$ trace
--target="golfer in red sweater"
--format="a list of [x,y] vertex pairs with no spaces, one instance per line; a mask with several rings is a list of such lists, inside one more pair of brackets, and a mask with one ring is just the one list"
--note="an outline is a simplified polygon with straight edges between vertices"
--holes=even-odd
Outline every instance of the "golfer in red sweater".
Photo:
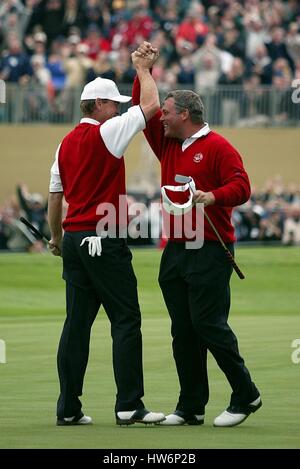
[[[202,247],[197,249],[188,249],[186,236],[176,237],[173,229],[175,216],[169,214],[169,240],[162,256],[159,277],[159,282],[172,322],[173,352],[180,384],[179,398],[175,411],[167,416],[161,425],[199,425],[204,423],[205,409],[209,396],[207,369],[207,349],[211,352],[227,379],[232,389],[229,407],[214,419],[214,426],[227,427],[238,425],[262,405],[260,395],[239,352],[237,339],[227,322],[230,306],[230,280],[232,269],[225,252],[210,225],[204,220],[204,242]],[[161,180],[162,186],[174,185],[176,174],[193,177],[197,191],[194,196],[194,203],[202,203],[229,250],[234,253],[233,244],[235,240],[234,229],[231,223],[232,208],[246,202],[250,196],[250,183],[239,152],[224,138],[210,129],[209,125],[204,121],[204,108],[200,98],[194,91],[176,90],[167,95],[160,110],[148,121],[144,133],[151,147],[161,164]],[[138,105],[140,97],[140,82],[137,76],[133,88],[133,104]],[[151,45],[145,43],[137,51],[145,57],[151,49]]]

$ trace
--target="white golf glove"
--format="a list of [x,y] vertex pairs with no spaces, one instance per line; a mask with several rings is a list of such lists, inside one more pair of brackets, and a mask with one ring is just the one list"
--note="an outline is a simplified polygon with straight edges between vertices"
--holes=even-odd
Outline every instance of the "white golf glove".
[[101,237],[93,236],[89,237],[87,237],[83,239],[80,245],[81,246],[85,245],[83,244],[88,241],[88,251],[90,256],[94,257],[95,255],[100,256],[102,251]]

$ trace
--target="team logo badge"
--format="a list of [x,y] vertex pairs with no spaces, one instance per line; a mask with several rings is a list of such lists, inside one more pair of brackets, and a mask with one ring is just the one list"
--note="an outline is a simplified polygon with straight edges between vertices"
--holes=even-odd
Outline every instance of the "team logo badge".
[[202,161],[203,157],[204,157],[202,153],[198,153],[194,155],[193,160],[196,163],[200,163],[198,162]]

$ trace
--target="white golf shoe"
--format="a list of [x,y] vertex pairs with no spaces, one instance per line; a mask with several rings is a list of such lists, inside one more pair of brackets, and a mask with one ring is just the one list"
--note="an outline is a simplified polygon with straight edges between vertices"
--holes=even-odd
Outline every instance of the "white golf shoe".
[[249,404],[246,408],[242,408],[233,406],[229,406],[225,411],[215,418],[214,423],[214,427],[232,427],[241,424],[250,414],[255,412],[262,406],[262,402],[260,396],[258,398]]
[[131,411],[118,411],[116,415],[116,423],[119,425],[130,425],[136,423],[151,424],[158,423],[165,420],[165,415],[162,413],[151,412],[144,408]]
[[165,420],[164,420],[158,424],[160,425],[169,426],[189,425],[202,425],[204,422],[204,415],[202,415],[190,414],[179,410],[175,410],[174,413],[172,413],[166,416]]
[[61,419],[57,418],[57,426],[62,426],[81,425],[88,425],[92,424],[92,418],[81,413],[80,415],[76,417],[74,416]]

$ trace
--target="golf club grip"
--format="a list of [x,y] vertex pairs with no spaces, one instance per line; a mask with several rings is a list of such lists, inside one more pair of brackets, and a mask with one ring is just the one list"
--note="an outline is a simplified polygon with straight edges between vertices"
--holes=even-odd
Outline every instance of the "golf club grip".
[[245,279],[245,277],[243,273],[241,271],[237,265],[230,251],[226,247],[226,253],[229,260],[232,265],[233,269],[235,270],[237,274],[240,279]]
[[28,220],[23,217],[20,217],[20,221],[26,225],[34,235],[37,239],[43,239],[49,242],[49,239],[41,234]]

